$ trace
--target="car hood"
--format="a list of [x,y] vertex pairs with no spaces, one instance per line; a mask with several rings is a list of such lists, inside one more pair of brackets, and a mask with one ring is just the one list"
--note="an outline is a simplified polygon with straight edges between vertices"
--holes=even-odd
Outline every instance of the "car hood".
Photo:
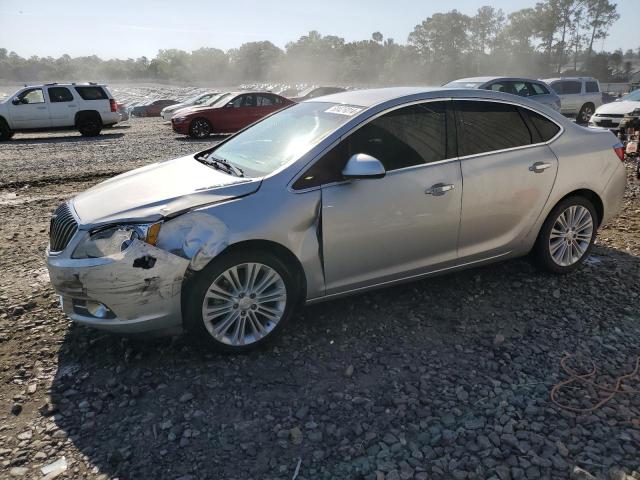
[[595,113],[600,114],[624,114],[629,113],[636,109],[640,108],[640,101],[617,101],[619,102],[614,102],[603,105],[598,108]]
[[194,155],[156,163],[117,176],[95,186],[73,198],[72,205],[81,223],[81,229],[88,229],[107,224],[133,222],[151,222],[160,220],[165,217],[175,215],[193,208],[251,194],[257,191],[261,183],[261,179],[249,179],[231,176],[195,160]]
[[198,112],[205,111],[210,111],[218,109],[220,107],[204,106],[190,106],[188,107],[182,108],[174,113],[174,116],[184,116]]
[[178,103],[178,104],[171,105],[163,108],[162,112],[173,112],[182,108],[188,107],[187,106],[187,105],[182,103]]

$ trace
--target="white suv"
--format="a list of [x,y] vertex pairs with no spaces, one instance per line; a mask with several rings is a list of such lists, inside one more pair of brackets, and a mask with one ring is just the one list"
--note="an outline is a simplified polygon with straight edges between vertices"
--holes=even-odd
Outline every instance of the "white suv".
[[561,113],[568,116],[576,116],[576,122],[584,124],[588,123],[591,117],[597,108],[603,104],[602,95],[598,80],[591,77],[563,77],[561,78],[552,78],[544,79],[560,97],[561,101]]
[[117,104],[106,86],[93,83],[85,84],[62,84],[52,83],[43,85],[31,86],[26,86],[0,103],[0,141],[10,139],[15,132],[38,131],[62,129],[76,129],[84,136],[93,136],[98,135],[104,126],[114,125],[121,119],[117,111]]

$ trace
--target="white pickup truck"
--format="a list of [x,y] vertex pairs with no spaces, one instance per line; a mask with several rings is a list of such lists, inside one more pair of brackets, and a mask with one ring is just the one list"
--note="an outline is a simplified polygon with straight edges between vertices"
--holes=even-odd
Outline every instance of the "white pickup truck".
[[17,132],[76,129],[84,136],[97,136],[104,126],[115,125],[120,119],[116,101],[105,86],[93,83],[83,84],[78,83],[62,84],[52,83],[41,85],[26,86],[0,103],[0,141],[10,139]]

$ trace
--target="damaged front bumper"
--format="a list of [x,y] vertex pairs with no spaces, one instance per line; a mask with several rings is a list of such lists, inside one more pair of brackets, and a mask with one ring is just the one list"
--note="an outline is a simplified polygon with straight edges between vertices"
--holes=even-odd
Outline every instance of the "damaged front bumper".
[[188,260],[138,240],[134,240],[126,250],[117,254],[101,258],[71,259],[71,252],[87,232],[78,232],[63,252],[53,254],[48,251],[46,261],[52,285],[61,298],[64,312],[75,322],[96,328],[119,333],[179,333],[182,329],[181,306],[181,292],[183,280],[189,264]]

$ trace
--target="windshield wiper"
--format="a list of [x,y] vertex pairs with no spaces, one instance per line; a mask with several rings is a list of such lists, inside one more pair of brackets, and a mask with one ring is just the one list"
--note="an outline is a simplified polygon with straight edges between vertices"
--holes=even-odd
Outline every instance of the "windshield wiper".
[[200,158],[201,160],[217,169],[229,174],[239,177],[244,177],[244,171],[240,168],[228,162],[228,161],[221,157],[216,156],[212,153],[208,155]]

